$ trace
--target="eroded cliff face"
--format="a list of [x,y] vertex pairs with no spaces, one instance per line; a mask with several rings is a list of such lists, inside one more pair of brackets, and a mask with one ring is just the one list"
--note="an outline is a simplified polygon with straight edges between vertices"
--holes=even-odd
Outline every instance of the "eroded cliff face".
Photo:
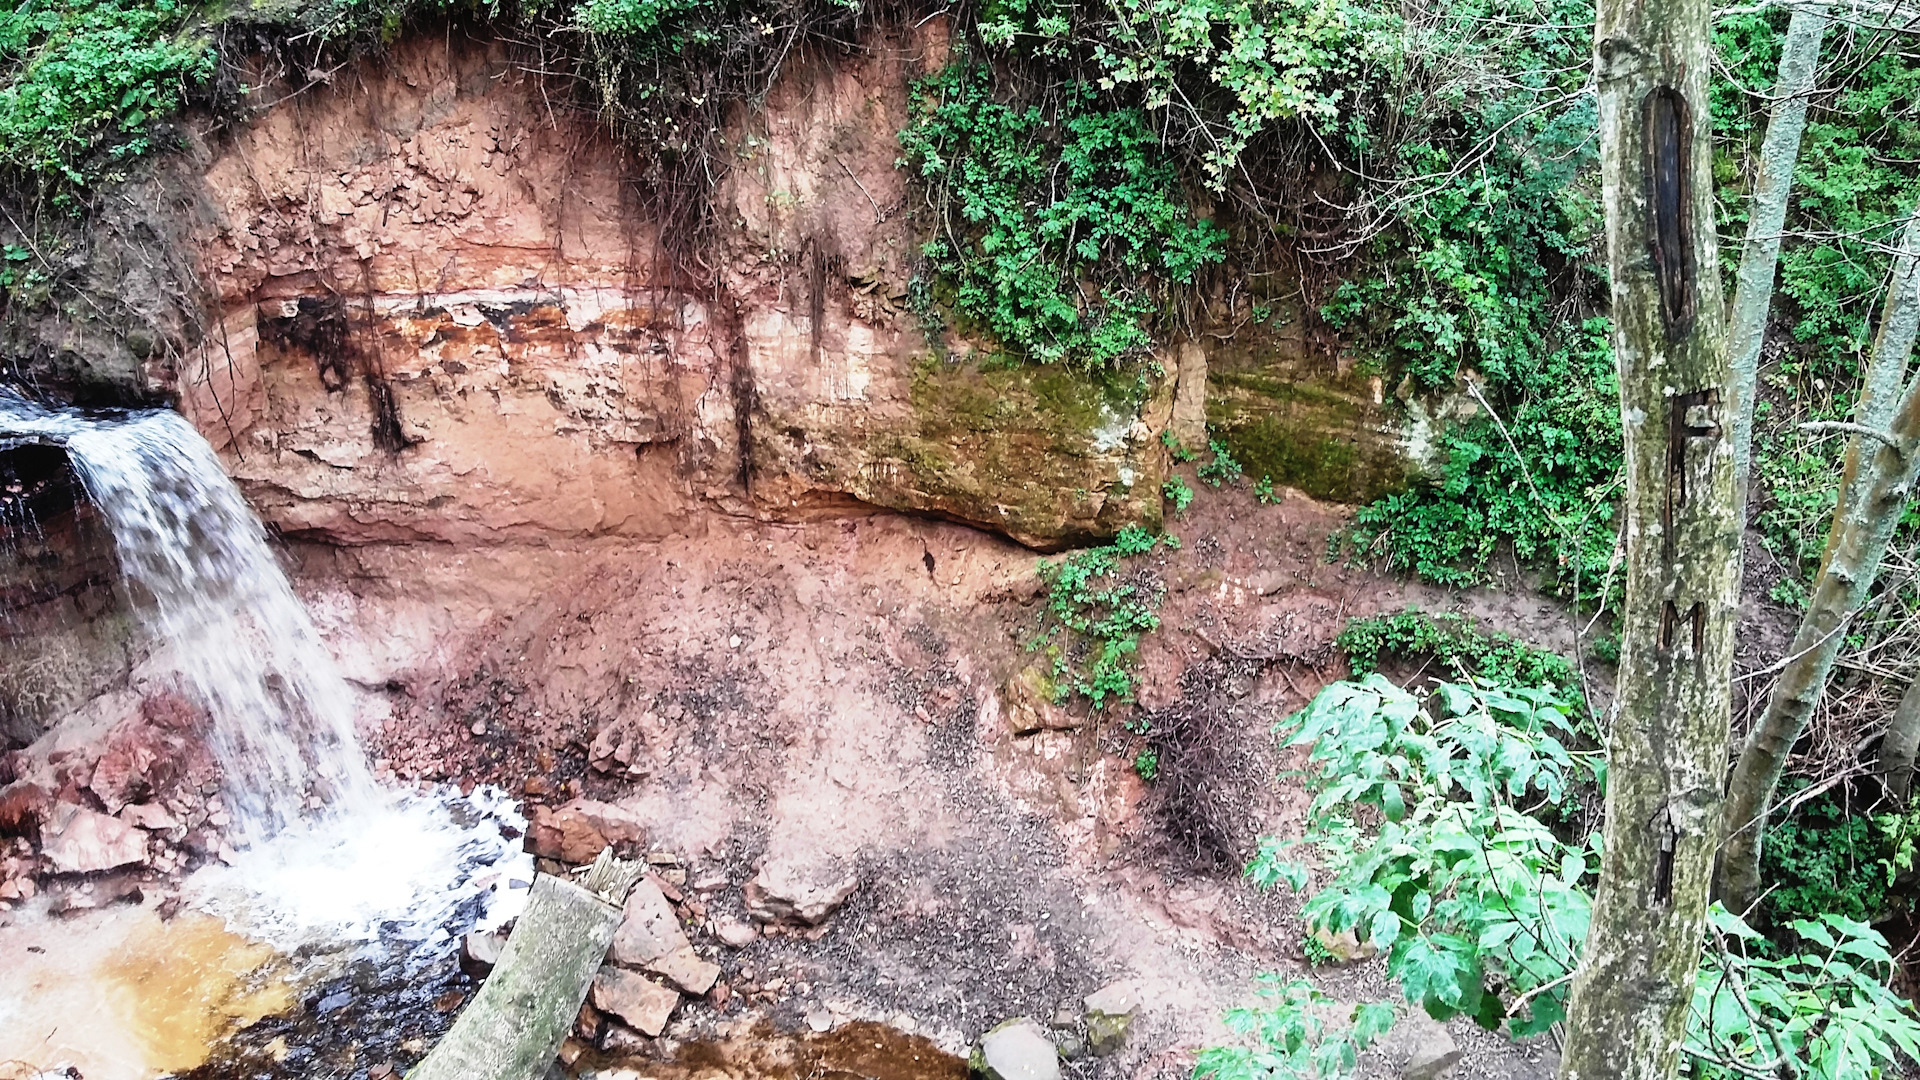
[[[929,341],[905,303],[914,249],[905,176],[894,165],[909,80],[944,61],[943,35],[927,30],[877,41],[864,55],[794,64],[761,111],[738,117],[728,141],[736,160],[716,191],[718,232],[692,262],[670,256],[634,196],[626,159],[593,118],[554,110],[540,83],[495,43],[416,38],[206,144],[196,250],[221,319],[176,375],[182,408],[220,449],[267,520],[284,531],[337,541],[666,535],[700,501],[759,516],[791,517],[858,504],[953,517],[1047,548],[1109,534],[1126,522],[1158,520],[1172,374],[1133,394],[1107,392],[1064,371],[981,367],[962,342]],[[691,280],[688,265],[711,264],[708,280]]]

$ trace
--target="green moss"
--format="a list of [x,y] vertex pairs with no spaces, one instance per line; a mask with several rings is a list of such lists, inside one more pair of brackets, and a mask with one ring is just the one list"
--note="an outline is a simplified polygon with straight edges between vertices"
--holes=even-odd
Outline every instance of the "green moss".
[[1351,444],[1312,429],[1292,424],[1270,414],[1222,430],[1221,438],[1247,474],[1299,489],[1317,498],[1336,500],[1351,498],[1356,488],[1369,488],[1378,483],[1368,474],[1372,469],[1369,463],[1363,462]]

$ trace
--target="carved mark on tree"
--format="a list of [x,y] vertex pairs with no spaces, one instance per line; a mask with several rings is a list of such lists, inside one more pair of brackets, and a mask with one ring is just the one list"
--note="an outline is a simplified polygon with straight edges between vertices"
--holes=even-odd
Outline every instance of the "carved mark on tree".
[[1657,279],[1664,327],[1669,341],[1681,341],[1691,330],[1695,321],[1694,298],[1695,268],[1692,237],[1690,174],[1692,123],[1689,104],[1678,90],[1665,86],[1654,88],[1644,100],[1643,110],[1649,202],[1649,248]]
[[1719,393],[1715,388],[1672,395],[1670,401],[1667,490],[1663,518],[1664,542],[1668,558],[1672,558],[1680,512],[1687,507],[1689,500],[1688,482],[1690,453],[1697,442],[1710,441],[1706,451],[1711,452],[1711,441],[1719,437],[1722,430],[1718,421]]

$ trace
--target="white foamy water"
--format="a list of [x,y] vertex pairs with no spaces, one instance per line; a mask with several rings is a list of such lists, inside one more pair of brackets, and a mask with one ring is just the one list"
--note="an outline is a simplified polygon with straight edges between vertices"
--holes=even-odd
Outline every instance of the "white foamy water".
[[267,533],[204,439],[179,415],[165,409],[90,415],[44,409],[0,388],[0,449],[27,441],[62,445],[113,537],[130,600],[145,633],[169,648],[186,690],[209,710],[211,747],[221,767],[237,855],[230,866],[204,868],[191,882],[196,902],[252,936],[290,950],[325,940],[341,944],[383,936],[421,941],[441,932],[459,905],[485,892],[491,926],[517,914],[533,872],[514,839],[526,823],[499,789],[417,793],[383,789],[374,781],[353,728],[353,697],[268,544]]
[[526,824],[510,797],[499,788],[481,787],[464,797],[452,788],[420,793],[388,792],[380,799],[293,824],[275,836],[239,852],[230,866],[208,866],[189,879],[187,890],[197,906],[226,920],[231,928],[290,951],[318,943],[337,945],[383,938],[430,940],[444,934],[458,907],[476,897],[484,898],[478,929],[493,929],[520,914],[535,868],[518,839]]
[[268,545],[266,532],[203,438],[179,414],[164,410],[138,411],[101,419],[43,409],[14,397],[0,396],[0,444],[35,437],[64,447],[92,502],[107,523],[139,619],[148,635],[171,646],[189,689],[211,713],[213,749],[222,767],[235,840],[246,844],[274,834],[301,817],[311,800],[349,806],[374,799],[376,787],[354,733],[351,695]]

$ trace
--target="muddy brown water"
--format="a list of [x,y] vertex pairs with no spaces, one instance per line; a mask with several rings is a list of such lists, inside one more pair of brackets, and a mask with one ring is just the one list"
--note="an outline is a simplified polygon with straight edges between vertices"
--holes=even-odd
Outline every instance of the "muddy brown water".
[[148,908],[132,907],[0,928],[0,968],[5,968],[7,985],[0,991],[0,1069],[21,1063],[41,1070],[69,1064],[90,1080],[140,1080],[187,1070],[203,1064],[222,1036],[291,1007],[295,998],[284,959],[269,948],[228,931],[220,920],[190,912],[165,921]]
[[648,1058],[590,1055],[575,1063],[574,1073],[583,1080],[823,1080],[964,1080],[969,1071],[966,1060],[942,1050],[930,1039],[873,1021],[853,1021],[825,1033],[787,1033],[762,1020],[728,1037],[684,1043],[668,1057]]

